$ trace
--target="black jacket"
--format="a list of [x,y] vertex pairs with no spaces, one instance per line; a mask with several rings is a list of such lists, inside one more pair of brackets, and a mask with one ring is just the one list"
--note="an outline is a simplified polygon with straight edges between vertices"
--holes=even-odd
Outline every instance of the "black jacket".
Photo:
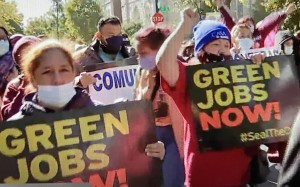
[[288,145],[282,165],[282,169],[280,173],[280,177],[278,183],[278,187],[299,187],[300,185],[300,133],[300,112],[298,112],[298,114],[293,126],[288,144]]
[[[79,57],[76,58],[75,56],[75,60],[77,75],[78,75],[82,72],[86,71],[85,67],[105,62],[104,61],[104,60],[100,58],[99,54],[101,46],[100,42],[97,40],[95,41],[87,47],[77,52],[81,54],[79,54],[75,55]],[[120,51],[124,59],[125,58],[129,58],[130,56],[125,46],[122,46],[121,51]]]
[[[7,120],[10,121],[21,119],[26,116],[30,116],[35,115],[38,113],[53,113],[56,111],[41,106],[37,103],[36,94],[37,93],[31,93],[27,95],[26,95],[24,99],[23,105],[21,107],[19,112]],[[79,109],[91,106],[95,106],[99,104],[91,100],[90,96],[82,89],[80,88],[76,88],[76,93],[70,101],[62,110],[62,111],[66,111],[74,109]]]

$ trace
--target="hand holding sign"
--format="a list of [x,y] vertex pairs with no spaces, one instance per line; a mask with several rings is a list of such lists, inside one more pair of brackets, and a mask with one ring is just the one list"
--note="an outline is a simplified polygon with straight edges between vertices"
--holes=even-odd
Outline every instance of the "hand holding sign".
[[262,53],[258,53],[256,54],[250,55],[250,57],[253,63],[257,64],[261,64],[264,59],[265,59],[265,55]]
[[96,83],[97,80],[91,75],[85,72],[82,72],[79,77],[81,85],[84,87],[82,88],[86,88],[90,85]]
[[145,151],[147,155],[148,156],[160,158],[162,161],[163,159],[165,154],[165,150],[164,145],[162,142],[159,141],[153,144],[148,144],[146,147]]

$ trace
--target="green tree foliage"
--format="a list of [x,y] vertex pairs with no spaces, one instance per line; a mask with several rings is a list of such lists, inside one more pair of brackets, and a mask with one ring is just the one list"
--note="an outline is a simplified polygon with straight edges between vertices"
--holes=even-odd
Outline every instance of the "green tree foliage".
[[[215,3],[215,0],[174,0],[174,2],[175,6],[181,9],[187,7],[193,8],[197,10],[197,12],[201,15],[205,15],[206,12],[213,12],[217,10]],[[230,8],[230,4],[232,0],[228,0],[224,1],[226,5]]]
[[94,35],[94,34],[97,30],[97,24],[99,20],[103,15],[102,16],[102,11],[100,8],[99,1],[95,0],[91,0],[87,1],[83,0],[69,0],[66,4],[65,8],[66,18],[66,25],[65,25],[69,30],[69,36],[74,39],[77,39],[78,37],[82,38],[86,43],[90,42]]
[[[46,35],[50,37],[54,37],[61,38],[66,37],[68,34],[67,30],[68,30],[65,25],[66,20],[64,10],[64,5],[61,1],[57,0],[53,0],[53,4],[48,12],[47,12],[42,16],[35,18],[29,20],[25,28],[25,33],[29,35],[36,35],[34,36],[41,35]],[[58,27],[58,34],[57,31],[57,25]]]
[[14,1],[10,1],[8,2],[4,0],[0,0],[0,25],[6,28],[9,32],[13,33],[18,32],[18,33],[22,33],[22,25],[23,15],[19,13],[18,13],[16,4]]
[[50,23],[50,22],[49,18],[45,16],[40,16],[42,17],[33,18],[29,20],[24,30],[25,34],[30,35],[36,35],[34,36],[43,35],[50,35],[50,34],[52,30]]
[[267,16],[268,16],[268,14],[270,13],[266,12],[265,7],[264,7],[262,2],[258,1],[253,5],[252,9],[253,7],[253,11],[252,16],[255,21],[258,22],[262,20]]
[[264,3],[264,5],[265,7],[268,12],[272,12],[278,10],[288,7],[288,5],[294,2],[296,3],[297,9],[294,13],[290,15],[286,18],[284,23],[282,27],[282,29],[287,29],[293,32],[294,31],[300,30],[300,1],[298,0],[287,0],[289,1],[283,0],[269,0]]
[[133,38],[134,34],[142,28],[142,23],[140,22],[129,22],[131,23],[123,24],[123,29],[126,34],[127,34],[131,41]]

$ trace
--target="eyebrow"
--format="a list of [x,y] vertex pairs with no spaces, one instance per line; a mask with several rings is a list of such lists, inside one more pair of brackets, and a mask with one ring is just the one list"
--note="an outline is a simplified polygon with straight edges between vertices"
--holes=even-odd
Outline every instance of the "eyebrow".
[[72,70],[72,66],[68,64],[65,64],[59,67],[64,68],[71,68]]

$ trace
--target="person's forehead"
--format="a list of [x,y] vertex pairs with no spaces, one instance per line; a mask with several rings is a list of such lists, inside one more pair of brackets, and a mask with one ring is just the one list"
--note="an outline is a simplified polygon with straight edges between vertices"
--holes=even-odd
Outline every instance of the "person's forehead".
[[284,42],[286,43],[293,43],[293,40],[291,39],[289,39]]
[[242,27],[238,28],[238,31],[246,33],[249,32],[251,32],[249,28],[247,27]]
[[104,25],[103,25],[100,30],[102,34],[111,33],[121,33],[121,25],[117,24],[112,24],[108,23]]
[[223,44],[229,43],[229,40],[223,39],[217,39],[213,41],[208,44],[218,43],[220,44],[225,43]]

